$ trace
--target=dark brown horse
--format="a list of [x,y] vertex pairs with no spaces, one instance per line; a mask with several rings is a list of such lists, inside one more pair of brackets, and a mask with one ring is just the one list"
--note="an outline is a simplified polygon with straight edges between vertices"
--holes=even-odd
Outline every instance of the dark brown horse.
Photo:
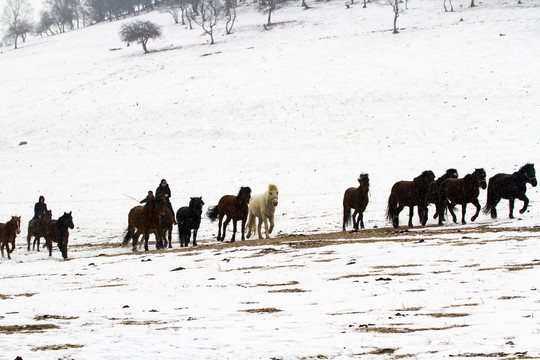
[[187,247],[190,241],[191,234],[191,230],[193,230],[193,246],[196,246],[197,233],[200,226],[204,202],[201,197],[192,197],[189,202],[189,206],[180,208],[177,212],[176,216],[178,227],[178,234],[181,247]]
[[27,250],[30,251],[30,245],[32,236],[35,237],[32,248],[32,250],[36,249],[36,243],[37,245],[37,251],[41,250],[40,249],[40,238],[45,236],[46,229],[49,222],[52,221],[52,210],[48,210],[36,219],[30,220],[28,224],[27,241]]
[[353,225],[353,231],[358,232],[359,230],[359,225],[364,230],[363,214],[369,202],[369,178],[368,174],[362,173],[358,179],[360,185],[356,188],[352,187],[347,189],[344,194],[343,203],[343,231],[346,231],[346,225],[350,224],[351,216],[351,209],[355,209],[352,215]]
[[426,170],[412,181],[399,181],[392,186],[390,197],[389,195],[386,215],[387,219],[392,222],[394,228],[399,228],[399,215],[406,205],[409,207],[409,219],[408,226],[413,227],[412,219],[414,207],[418,206],[418,213],[422,227],[427,223],[428,213],[428,205],[426,196],[429,190],[429,185],[435,180],[435,176],[433,172],[429,170]]
[[427,200],[428,204],[435,204],[436,208],[436,211],[433,217],[435,220],[438,216],[439,210],[438,212],[439,203],[438,198],[440,185],[447,179],[451,178],[455,179],[458,178],[458,173],[456,169],[451,168],[446,170],[445,174],[440,177],[429,185],[429,191],[427,194]]
[[472,216],[471,221],[475,221],[479,214],[481,207],[478,200],[479,192],[479,188],[486,189],[486,174],[484,169],[480,168],[460,179],[448,179],[443,182],[439,189],[439,225],[443,225],[445,209],[448,208],[452,216],[454,223],[457,223],[457,218],[453,210],[456,204],[462,204],[462,224],[466,224],[465,217],[467,204],[472,203],[476,208],[476,213]]
[[[219,219],[218,228],[218,235],[217,237],[218,241],[224,241],[225,237],[226,228],[230,221],[233,220],[233,233],[231,242],[234,242],[237,229],[237,222],[241,219],[241,239],[245,241],[245,226],[248,214],[248,206],[251,195],[251,188],[242,186],[237,196],[231,195],[226,195],[221,198],[217,206],[210,207],[207,212],[208,218],[213,222]],[[222,220],[226,217],[225,221]]]
[[[17,234],[20,234],[20,230],[21,216],[14,216],[6,223],[0,223],[0,249],[3,258],[4,256],[4,247],[6,247],[8,259],[11,259],[10,253],[15,249],[15,239]],[[11,243],[11,249],[9,248]]]
[[67,259],[67,246],[69,239],[69,229],[73,229],[74,227],[72,212],[64,213],[61,217],[56,220],[53,220],[48,223],[46,227],[45,238],[47,247],[49,251],[49,256],[52,256],[52,243],[55,242],[61,252],[64,259]]
[[537,182],[534,165],[529,163],[521,167],[518,171],[511,174],[497,174],[489,179],[487,194],[487,202],[483,210],[485,214],[490,214],[492,218],[497,218],[497,212],[496,207],[501,199],[509,199],[509,218],[514,218],[513,214],[515,198],[524,202],[522,209],[519,211],[522,215],[526,210],[530,201],[525,194],[526,192],[526,183],[530,183],[533,187],[537,187]]
[[[128,227],[126,231],[122,245],[127,245],[130,239],[132,239],[132,247],[133,251],[137,251],[137,245],[139,236],[142,234],[144,239],[145,251],[149,251],[148,245],[149,235],[161,227],[161,221],[166,214],[170,212],[167,207],[166,203],[157,198],[151,197],[147,199],[145,206],[136,206],[129,211],[128,218]],[[159,240],[158,235],[155,240]]]

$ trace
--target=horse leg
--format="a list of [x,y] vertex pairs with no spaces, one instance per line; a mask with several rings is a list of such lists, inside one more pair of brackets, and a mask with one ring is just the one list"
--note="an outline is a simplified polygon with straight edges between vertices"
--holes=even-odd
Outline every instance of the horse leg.
[[463,203],[461,204],[462,206],[462,220],[461,222],[462,224],[466,224],[467,223],[465,219],[466,211],[466,209],[467,203]]
[[49,251],[49,256],[52,256],[52,242],[51,240],[47,240],[46,243],[46,245]]
[[247,226],[248,226],[247,238],[249,239],[251,237],[252,233],[252,230],[254,233],[255,229],[255,218],[254,214],[250,211],[249,210],[248,222]]
[[[199,228],[195,228],[193,231],[193,246],[196,246],[197,245],[196,241],[198,229]],[[188,240],[189,242],[189,239]]]
[[149,239],[149,233],[145,233],[144,236],[144,247],[145,251],[149,251],[148,243]]
[[412,218],[413,218],[414,210],[414,206],[409,206],[409,218],[408,225],[409,227],[413,227]]
[[[222,243],[225,239],[226,229],[231,220],[231,218],[227,217],[225,221],[223,223],[223,229],[222,236],[220,241],[222,241]],[[233,241],[234,239],[234,233],[233,235]]]
[[37,244],[37,249],[38,253],[40,250],[40,236],[37,236],[36,234],[33,245],[33,249],[36,248],[36,242]]
[[[221,232],[223,221],[223,215],[220,214],[219,216],[218,225],[218,231],[217,240],[221,242],[224,240],[225,235],[224,233],[222,238],[221,236]],[[223,228],[225,231],[226,226],[225,224],[225,227]]]
[[261,231],[263,223],[263,216],[260,218],[258,218],[257,230],[258,234],[258,238],[259,240],[262,239],[262,233]]
[[266,235],[265,233],[265,238],[268,239],[269,237],[269,232],[270,234],[268,224],[268,218],[267,216],[263,214],[263,219],[262,219],[264,222],[265,231]]
[[30,251],[31,235],[30,229],[28,232],[27,239],[27,251]]
[[475,199],[472,203],[476,208],[476,212],[471,219],[472,222],[474,222],[477,218],[480,212],[481,208],[481,206],[478,200],[479,199]]
[[455,205],[450,203],[449,202],[448,207],[449,211],[452,217],[454,223],[457,223],[457,217],[454,211],[454,209]]
[[[235,242],[235,237],[237,230],[237,220],[233,220],[233,234],[231,239],[231,243]],[[243,237],[243,234],[242,235]]]
[[268,218],[270,222],[270,226],[269,231],[270,235],[273,231],[274,227],[274,214],[272,214],[272,215],[268,217]]
[[363,229],[365,228],[363,220],[363,211],[359,211],[358,215],[357,226],[359,221],[360,224],[360,228]]
[[343,210],[343,224],[342,229],[345,233],[346,229],[346,225],[350,220],[350,207],[344,205]]
[[522,214],[526,211],[529,203],[529,200],[525,194],[521,195],[523,196],[518,197],[518,199],[524,202],[522,209],[519,211],[521,215]]
[[393,218],[393,227],[395,228],[399,228],[399,216],[400,212],[404,209],[404,205],[400,205],[396,208],[395,213],[395,214]]
[[168,233],[168,242],[169,240],[168,248],[172,248],[172,228],[173,227],[169,228]]
[[353,229],[354,232],[358,232],[359,220],[359,214],[357,209],[355,209],[352,215]]
[[510,219],[514,219],[514,215],[513,215],[515,200],[514,198],[510,198],[509,201],[509,217]]
[[244,241],[245,239],[245,229],[247,217],[244,217],[241,221],[241,240]]

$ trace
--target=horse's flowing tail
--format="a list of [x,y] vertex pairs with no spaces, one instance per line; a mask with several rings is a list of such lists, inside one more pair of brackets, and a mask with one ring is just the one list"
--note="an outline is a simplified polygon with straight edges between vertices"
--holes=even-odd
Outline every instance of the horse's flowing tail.
[[122,245],[127,245],[132,236],[131,231],[130,233],[130,228],[129,225],[125,232],[124,239],[122,243]]
[[347,210],[346,211],[344,206],[343,221],[343,229],[345,232],[346,225],[347,227],[350,223],[351,219],[351,208],[347,208],[349,209]]
[[215,222],[218,218],[219,213],[219,209],[218,206],[212,206],[210,207],[209,207],[206,213],[206,215],[210,220],[211,222]]
[[388,221],[393,222],[396,214],[396,210],[397,206],[396,201],[393,195],[391,194],[388,199],[386,214],[386,217]]
[[492,184],[489,184],[487,192],[487,199],[486,204],[483,209],[483,213],[486,214],[490,214],[491,218],[495,219],[497,216],[496,207],[497,203],[495,199],[494,192]]

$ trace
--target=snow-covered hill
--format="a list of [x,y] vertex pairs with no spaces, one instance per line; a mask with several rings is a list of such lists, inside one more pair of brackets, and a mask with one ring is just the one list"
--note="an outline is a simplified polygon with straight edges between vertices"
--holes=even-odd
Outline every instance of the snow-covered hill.
[[[540,7],[537,1],[480,3],[477,8],[468,8],[469,2],[453,3],[457,11],[445,13],[441,2],[411,1],[397,22],[402,31],[397,36],[390,33],[394,13],[384,1],[371,2],[366,9],[356,4],[347,8],[343,2],[313,2],[310,11],[294,5],[274,13],[275,26],[264,31],[265,16],[249,6],[241,8],[234,34],[227,37],[221,29],[212,47],[201,30],[174,24],[170,15],[154,12],[140,16],[162,25],[164,37],[149,43],[150,54],[144,55],[140,45],[125,46],[118,37],[119,28],[131,18],[23,43],[18,50],[2,49],[0,56],[1,125],[0,138],[0,221],[7,221],[11,215],[22,215],[24,225],[31,218],[38,195],[44,195],[55,219],[65,211],[73,211],[76,228],[71,232],[70,245],[120,243],[129,210],[165,177],[171,186],[173,207],[186,206],[191,196],[202,196],[207,206],[216,204],[223,194],[236,194],[240,186],[250,186],[255,194],[263,192],[271,181],[280,187],[280,202],[276,215],[276,232],[281,235],[341,230],[341,200],[345,189],[356,184],[359,173],[368,172],[371,180],[371,200],[364,217],[368,228],[388,226],[384,214],[391,185],[398,180],[410,180],[428,168],[440,176],[448,168],[457,168],[461,176],[483,166],[489,177],[499,172],[511,173],[527,162],[539,163],[540,64],[538,60]],[[512,222],[506,218],[508,202],[499,204],[499,221],[482,215],[476,223],[526,228],[539,223],[538,188],[529,187],[530,210]],[[0,268],[17,272],[50,264],[45,253],[30,253],[18,246],[12,262],[0,261]],[[204,219],[200,231],[201,244],[212,243],[218,227]],[[539,248],[532,242],[527,242],[529,255]],[[252,358],[254,352],[246,352],[232,358]],[[89,246],[83,257],[98,254]],[[54,271],[63,273],[63,263],[55,264]],[[17,243],[22,244],[27,234],[24,228]],[[300,355],[297,349],[283,354]],[[484,190],[479,199],[485,204]],[[130,251],[115,248],[114,253]]]

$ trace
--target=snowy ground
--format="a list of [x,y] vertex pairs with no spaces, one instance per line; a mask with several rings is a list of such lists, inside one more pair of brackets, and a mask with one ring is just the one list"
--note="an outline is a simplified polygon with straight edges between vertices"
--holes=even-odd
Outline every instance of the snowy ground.
[[[275,27],[263,31],[264,15],[243,7],[233,36],[218,35],[213,47],[200,31],[173,24],[171,16],[155,13],[142,15],[163,25],[164,38],[148,43],[152,53],[143,56],[141,46],[120,43],[117,30],[129,19],[26,42],[19,50],[1,49],[1,106],[0,159],[0,220],[21,214],[26,225],[38,196],[43,193],[55,217],[72,210],[76,227],[70,235],[70,261],[64,263],[56,249],[51,259],[45,254],[25,251],[26,228],[19,237],[13,260],[0,259],[0,358],[129,358],[145,356],[249,359],[329,357],[403,358],[480,357],[516,358],[523,352],[539,358],[538,285],[538,188],[528,187],[530,210],[513,221],[507,220],[508,202],[500,203],[498,221],[481,214],[475,225],[422,229],[406,234],[391,234],[384,216],[389,189],[395,181],[412,179],[427,168],[439,176],[449,167],[457,168],[461,176],[483,166],[489,177],[499,172],[511,173],[527,162],[538,163],[539,145],[540,41],[540,8],[535,1],[483,3],[471,10],[468,1],[454,2],[456,13],[444,13],[441,2],[413,1],[399,19],[400,35],[391,35],[392,11],[382,1],[346,8],[342,2],[315,2],[308,12],[294,6],[274,13]],[[275,229],[281,241],[249,247],[214,247],[217,224],[202,221],[200,249],[132,254],[128,248],[117,248],[127,224],[127,213],[148,190],[154,190],[162,177],[171,184],[174,208],[187,205],[190,196],[202,196],[208,207],[245,184],[260,194],[271,181],[281,188]],[[375,231],[352,239],[335,240],[321,247],[293,245],[310,240],[285,235],[332,233],[341,229],[341,200],[345,189],[354,185],[360,172],[370,173],[371,201],[365,214],[366,226]],[[38,325],[37,329],[6,328],[13,325]]]

